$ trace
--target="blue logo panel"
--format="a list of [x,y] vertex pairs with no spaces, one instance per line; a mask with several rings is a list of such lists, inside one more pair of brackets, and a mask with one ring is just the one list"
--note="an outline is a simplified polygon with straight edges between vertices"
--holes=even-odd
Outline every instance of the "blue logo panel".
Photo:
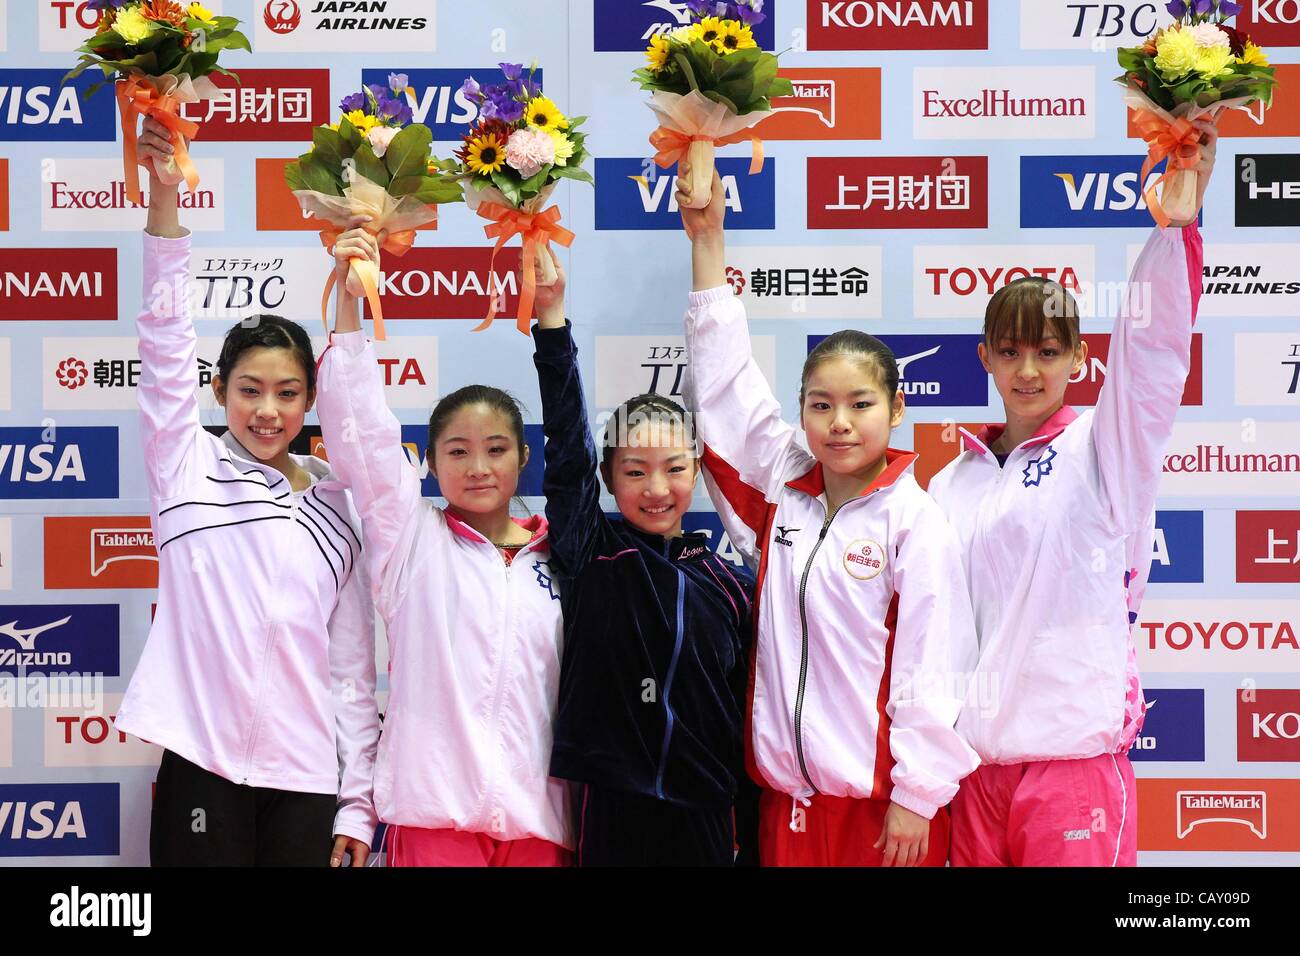
[[1204,583],[1204,542],[1203,511],[1157,511],[1154,549],[1149,578],[1150,583]]
[[114,427],[61,427],[47,429],[32,427],[0,428],[0,499],[93,499],[118,497],[118,429]]
[[81,784],[44,783],[40,784],[0,784],[0,857],[65,856],[117,856],[120,851],[120,785],[116,783],[95,783]]
[[103,74],[97,69],[93,68],[65,86],[60,86],[65,69],[0,69],[0,140],[11,142],[97,141],[112,142],[116,139],[116,109],[111,83],[104,85],[87,99],[86,92]]
[[0,673],[54,674],[59,673],[100,674],[117,677],[120,673],[120,629],[118,604],[70,604],[66,605],[0,605]]
[[[691,19],[687,4],[678,0],[592,0],[594,19],[594,50],[598,52],[644,51],[652,36],[670,32],[680,27],[690,25]],[[765,50],[774,50],[776,0],[767,0],[762,11],[767,18],[752,29],[756,43]]]
[[[478,120],[478,105],[460,92],[465,79],[472,76],[481,86],[497,85],[506,82],[503,72],[495,66],[477,68],[449,69],[366,69],[362,71],[362,83],[366,85],[376,84],[387,87],[389,72],[405,73],[415,94],[412,121],[430,126],[435,141],[459,141],[467,134],[471,125]],[[533,75],[532,80],[541,86],[544,82],[543,71],[540,67]]]
[[[1020,162],[1020,228],[1096,228],[1119,227],[1150,229],[1153,221],[1143,198],[1143,186],[1138,180],[1144,158],[1141,154],[1124,155],[1022,156]],[[1153,183],[1165,169],[1162,161],[1148,175],[1147,183]]]
[[[681,230],[681,219],[673,197],[676,166],[661,170],[646,158],[597,158],[595,162],[596,194],[596,229],[601,230]],[[775,224],[775,171],[777,162],[769,156],[760,174],[748,175],[749,160],[741,158],[718,158],[716,168],[723,181],[726,192],[728,229],[773,229]]]
[[[989,376],[979,361],[977,347],[982,337],[977,334],[965,335],[943,334],[921,335],[879,335],[895,356],[899,365],[900,376],[899,387],[905,393],[907,406],[962,406],[985,407],[988,403]],[[828,336],[811,334],[807,340],[809,352]]]
[[1205,757],[1204,689],[1158,689],[1146,688],[1143,693],[1148,706],[1142,730],[1129,753],[1130,760],[1138,761],[1203,761]]

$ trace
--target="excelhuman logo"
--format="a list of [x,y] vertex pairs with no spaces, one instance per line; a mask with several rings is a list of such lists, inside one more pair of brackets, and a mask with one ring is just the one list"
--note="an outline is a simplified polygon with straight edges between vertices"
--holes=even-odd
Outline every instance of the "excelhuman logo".
[[75,883],[67,893],[55,893],[51,898],[50,925],[54,927],[119,927],[131,929],[134,936],[149,936],[151,931],[151,892],[120,893],[100,892],[82,892]]

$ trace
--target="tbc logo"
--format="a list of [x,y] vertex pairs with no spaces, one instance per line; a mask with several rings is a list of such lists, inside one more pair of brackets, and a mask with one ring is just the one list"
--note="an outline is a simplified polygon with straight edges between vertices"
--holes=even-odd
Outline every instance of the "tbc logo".
[[1177,817],[1176,826],[1178,838],[1183,839],[1197,826],[1214,823],[1224,823],[1244,825],[1261,840],[1267,839],[1266,793],[1262,791],[1177,791]]
[[292,0],[271,0],[266,5],[263,12],[264,21],[268,29],[274,33],[282,35],[290,33],[298,27],[301,21],[301,13],[296,2]]
[[65,784],[44,783],[0,786],[0,857],[56,856],[116,856],[119,852],[120,793],[118,783]]

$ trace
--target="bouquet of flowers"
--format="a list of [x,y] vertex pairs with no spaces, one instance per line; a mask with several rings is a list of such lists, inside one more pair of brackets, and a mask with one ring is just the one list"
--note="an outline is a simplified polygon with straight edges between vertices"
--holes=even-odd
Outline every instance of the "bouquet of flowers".
[[[175,154],[161,169],[154,165],[160,180],[173,184],[183,179],[193,191],[200,180],[188,155],[184,139],[197,136],[198,124],[180,118],[181,104],[220,97],[222,93],[208,77],[213,71],[239,78],[218,64],[219,52],[230,49],[251,50],[248,39],[237,29],[239,21],[234,17],[215,16],[198,1],[184,8],[171,0],[89,0],[88,7],[101,13],[96,33],[78,48],[80,62],[63,79],[64,84],[92,66],[99,66],[107,80],[117,77],[115,87],[123,135],[124,180],[127,196],[135,203],[141,202],[137,161],[137,117],[151,116],[169,129]],[[96,83],[87,92],[92,92],[102,84]]]
[[691,208],[701,208],[709,203],[716,146],[750,139],[752,144],[751,174],[762,169],[762,142],[751,129],[771,114],[770,99],[792,94],[791,81],[777,76],[777,57],[758,48],[751,27],[764,19],[761,0],[736,0],[729,2],[686,0],[694,22],[665,36],[655,35],[646,51],[648,66],[633,72],[642,89],[654,90],[648,104],[660,123],[649,139],[656,150],[655,162],[663,169],[686,157],[678,172],[679,181],[684,178]]
[[[524,77],[522,64],[501,63],[506,83],[483,87],[472,77],[467,78],[460,91],[479,106],[479,117],[455,154],[459,161],[447,175],[469,185],[464,195],[468,207],[492,222],[484,227],[487,237],[497,239],[492,258],[517,233],[523,240],[522,286],[517,314],[518,331],[528,335],[537,281],[534,274],[535,261],[542,271],[542,285],[553,283],[556,273],[549,243],[553,241],[568,247],[574,234],[558,224],[561,215],[557,206],[545,207],[559,179],[574,179],[594,185],[594,179],[581,165],[590,157],[585,145],[585,133],[578,130],[587,117],[566,117],[533,80],[535,66]],[[487,329],[499,308],[499,290],[495,288],[486,318],[474,331]]]
[[[1125,73],[1115,79],[1125,87],[1125,103],[1135,111],[1135,123],[1150,149],[1140,177],[1143,182],[1152,167],[1167,158],[1167,170],[1145,195],[1154,220],[1163,227],[1173,219],[1187,220],[1196,212],[1197,178],[1194,168],[1200,160],[1199,134],[1191,121],[1206,116],[1214,122],[1225,108],[1248,110],[1251,105],[1270,106],[1275,78],[1264,51],[1245,35],[1225,22],[1240,11],[1240,5],[1230,0],[1171,0],[1166,7],[1177,20],[1151,37],[1142,47],[1119,49],[1118,60]],[[1158,200],[1154,188],[1165,184]]]
[[[403,95],[409,88],[405,74],[389,74],[389,87],[373,84],[341,100],[342,117],[335,123],[313,128],[313,149],[285,167],[285,179],[305,213],[313,214],[324,225],[319,235],[324,246],[331,247],[354,215],[369,215],[365,228],[376,235],[386,230],[383,251],[402,256],[414,242],[416,228],[437,218],[435,205],[462,200],[460,184],[437,174],[455,166],[452,161],[439,161],[429,155],[433,132],[425,125],[412,123],[412,112]],[[383,314],[378,295],[378,268],[365,259],[351,259],[347,288],[353,295],[366,295],[375,324],[375,339],[384,340]],[[328,334],[327,307],[335,279],[332,272],[322,296],[322,317]]]

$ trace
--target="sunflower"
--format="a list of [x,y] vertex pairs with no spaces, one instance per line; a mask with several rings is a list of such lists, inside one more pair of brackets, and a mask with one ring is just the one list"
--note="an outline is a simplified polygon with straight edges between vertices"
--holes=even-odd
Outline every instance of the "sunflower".
[[738,21],[724,21],[724,33],[715,49],[724,54],[729,54],[741,49],[753,48],[757,46],[753,36],[751,27]]
[[1260,47],[1251,41],[1247,40],[1244,46],[1242,54],[1238,57],[1237,62],[1245,65],[1262,66],[1268,66],[1269,62],[1265,53]]
[[668,42],[660,35],[656,35],[651,38],[650,45],[645,52],[651,70],[658,73],[666,66],[670,50]]
[[142,0],[139,10],[146,19],[167,23],[178,28],[182,27],[186,19],[186,12],[173,0]]
[[472,173],[487,176],[501,170],[505,163],[505,141],[496,134],[488,134],[475,137],[469,142],[465,152],[465,162]]
[[726,28],[723,21],[713,16],[701,19],[698,24],[699,29],[698,38],[718,52],[721,40],[726,31]]
[[379,117],[366,113],[358,109],[343,114],[353,127],[363,136],[376,126],[383,125],[382,121]]
[[551,100],[543,95],[539,95],[530,100],[527,104],[524,118],[529,127],[548,132],[552,129],[566,129],[569,124],[568,120]]

